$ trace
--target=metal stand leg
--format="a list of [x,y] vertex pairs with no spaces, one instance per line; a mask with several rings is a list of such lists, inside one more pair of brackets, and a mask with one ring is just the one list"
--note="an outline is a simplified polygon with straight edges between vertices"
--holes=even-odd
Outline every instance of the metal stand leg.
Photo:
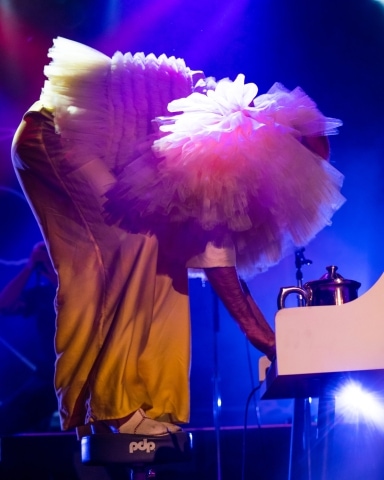
[[218,336],[220,329],[219,302],[219,298],[212,288],[213,302],[213,324],[214,330],[213,361],[214,365],[213,380],[213,414],[215,430],[216,444],[217,475],[217,480],[221,480],[221,440],[220,417],[221,407],[220,380],[218,354]]
[[289,468],[289,480],[311,480],[311,463],[310,440],[310,430],[311,420],[309,399],[302,399],[298,398],[294,400],[294,410],[291,434],[291,442]]
[[331,470],[334,432],[335,410],[335,397],[331,395],[324,395],[319,398],[318,416],[317,437],[316,451],[317,451],[318,466],[316,470],[319,476],[316,480],[329,480]]

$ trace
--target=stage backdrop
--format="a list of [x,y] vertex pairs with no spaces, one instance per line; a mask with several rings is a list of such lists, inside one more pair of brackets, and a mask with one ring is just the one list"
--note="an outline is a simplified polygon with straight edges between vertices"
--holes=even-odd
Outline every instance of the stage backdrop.
[[[20,196],[20,190],[10,163],[10,149],[12,136],[23,114],[38,97],[44,80],[42,67],[48,62],[47,53],[54,37],[61,36],[85,43],[111,55],[117,50],[182,56],[191,68],[204,70],[207,75],[234,79],[238,73],[244,73],[247,81],[256,83],[263,94],[277,80],[290,89],[299,86],[314,99],[325,115],[343,119],[344,124],[339,135],[331,138],[332,164],[346,175],[343,192],[348,201],[334,217],[333,224],[324,230],[306,247],[305,255],[313,264],[303,267],[304,282],[321,278],[327,265],[337,265],[344,278],[361,281],[360,296],[376,282],[384,270],[383,223],[384,137],[382,133],[384,104],[384,6],[375,0],[209,0],[203,3],[192,0],[83,0],[19,0],[11,2],[0,1],[0,256],[0,288],[21,268],[14,262],[27,256],[40,235],[28,206]],[[243,424],[246,398],[258,380],[258,352],[248,346],[243,336],[220,304],[217,316],[214,307],[216,300],[209,286],[194,279],[191,283],[191,307],[193,328],[192,401],[192,425],[212,424],[214,385],[222,399],[221,420],[225,425]],[[252,280],[248,286],[273,327],[276,311],[276,299],[280,286],[296,285],[295,257],[293,252],[284,261]],[[291,401],[260,402],[251,402],[250,422],[255,423],[258,411],[261,423],[286,423],[291,418]],[[7,335],[7,322],[1,322],[2,334]],[[218,353],[215,363],[213,352],[215,347]],[[28,326],[23,333],[28,337]]]

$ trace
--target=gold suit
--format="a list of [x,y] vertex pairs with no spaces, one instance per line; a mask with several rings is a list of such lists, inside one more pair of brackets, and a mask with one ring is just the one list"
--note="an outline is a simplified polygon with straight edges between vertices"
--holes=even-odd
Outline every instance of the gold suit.
[[185,266],[159,259],[156,237],[128,233],[116,226],[106,224],[102,216],[103,193],[116,181],[101,158],[91,159],[81,166],[69,168],[64,156],[60,136],[55,133],[52,115],[37,102],[26,114],[15,136],[13,146],[13,162],[20,182],[33,210],[47,244],[59,282],[56,299],[57,323],[55,346],[57,355],[55,381],[63,430],[69,429],[92,419],[110,419],[121,418],[142,407],[152,419],[168,413],[172,421],[187,422],[189,418],[190,325],[187,289],[187,271]]

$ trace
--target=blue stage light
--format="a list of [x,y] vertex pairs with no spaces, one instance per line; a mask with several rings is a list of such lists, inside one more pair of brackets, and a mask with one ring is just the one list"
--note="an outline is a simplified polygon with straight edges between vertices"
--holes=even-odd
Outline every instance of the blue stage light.
[[341,421],[348,423],[359,423],[359,422],[372,424],[372,425],[384,430],[384,399],[379,397],[376,393],[366,391],[361,384],[351,381],[344,385],[336,394],[336,412]]

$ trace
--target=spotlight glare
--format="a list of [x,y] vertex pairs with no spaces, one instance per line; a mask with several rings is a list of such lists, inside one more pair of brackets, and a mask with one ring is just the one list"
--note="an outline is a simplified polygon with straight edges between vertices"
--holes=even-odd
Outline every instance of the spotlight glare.
[[364,390],[360,384],[353,382],[349,382],[341,388],[339,392],[336,395],[336,407],[337,411],[346,422],[351,423],[357,423],[361,422],[370,423],[384,429],[384,403],[374,394]]

